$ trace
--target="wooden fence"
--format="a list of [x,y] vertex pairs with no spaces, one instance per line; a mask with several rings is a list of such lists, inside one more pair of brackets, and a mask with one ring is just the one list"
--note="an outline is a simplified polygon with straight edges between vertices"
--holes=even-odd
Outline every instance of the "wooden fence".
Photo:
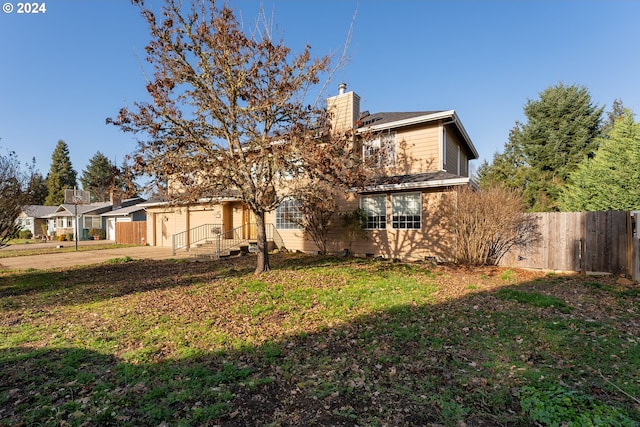
[[640,279],[640,243],[635,232],[635,224],[636,216],[630,212],[620,211],[600,212],[537,213],[533,214],[538,220],[540,238],[529,250],[515,249],[506,254],[500,264],[504,266],[546,269],[560,271],[573,271],[587,273],[601,272],[624,275],[635,280]]
[[146,244],[146,221],[135,221],[131,222],[116,222],[116,227],[115,234],[117,243],[126,244],[135,244],[142,245]]

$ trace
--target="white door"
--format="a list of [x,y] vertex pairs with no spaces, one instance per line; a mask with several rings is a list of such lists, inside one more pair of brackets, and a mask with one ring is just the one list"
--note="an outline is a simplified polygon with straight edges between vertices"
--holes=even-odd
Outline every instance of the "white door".
[[115,232],[115,228],[116,218],[108,218],[107,223],[107,228],[106,239],[109,240],[116,240]]

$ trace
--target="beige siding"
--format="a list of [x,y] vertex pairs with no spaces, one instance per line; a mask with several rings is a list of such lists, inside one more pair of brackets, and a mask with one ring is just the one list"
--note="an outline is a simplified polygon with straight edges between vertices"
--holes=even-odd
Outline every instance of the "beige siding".
[[409,128],[396,131],[396,166],[392,173],[401,175],[434,171],[440,169],[439,152],[439,127],[435,124],[431,126],[419,128]]

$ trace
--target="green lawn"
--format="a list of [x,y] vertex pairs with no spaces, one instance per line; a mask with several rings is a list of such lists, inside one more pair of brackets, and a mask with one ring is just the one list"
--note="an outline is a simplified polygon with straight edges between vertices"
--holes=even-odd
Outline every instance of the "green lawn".
[[640,294],[638,286],[617,286],[613,278],[564,276],[489,267],[478,269],[277,254],[272,258],[273,272],[253,277],[253,256],[215,262],[167,261],[132,261],[126,257],[97,266],[67,270],[0,274],[0,425],[75,426],[111,425],[124,426],[357,426],[636,426],[640,424]]

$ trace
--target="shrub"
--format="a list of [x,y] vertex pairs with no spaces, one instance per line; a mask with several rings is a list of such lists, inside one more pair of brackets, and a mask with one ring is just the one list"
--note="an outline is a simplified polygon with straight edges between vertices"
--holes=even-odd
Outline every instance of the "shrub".
[[106,237],[106,231],[100,228],[91,228],[88,233],[91,238],[93,238],[96,236],[100,239],[104,240]]
[[458,189],[455,197],[448,198],[445,206],[456,234],[456,262],[474,265],[497,265],[502,257],[512,248],[524,248],[530,245],[539,238],[536,218],[526,215],[524,202],[520,192],[498,186],[479,190],[475,190],[469,186]]
[[21,230],[19,233],[19,238],[21,239],[25,239],[27,240],[32,238],[33,236],[32,232],[29,230]]
[[60,241],[65,241],[67,240],[67,236],[66,234],[62,234],[58,236],[57,235],[57,240]]
[[75,240],[74,239],[74,234],[72,233],[67,233],[66,236],[66,240],[71,241]]

